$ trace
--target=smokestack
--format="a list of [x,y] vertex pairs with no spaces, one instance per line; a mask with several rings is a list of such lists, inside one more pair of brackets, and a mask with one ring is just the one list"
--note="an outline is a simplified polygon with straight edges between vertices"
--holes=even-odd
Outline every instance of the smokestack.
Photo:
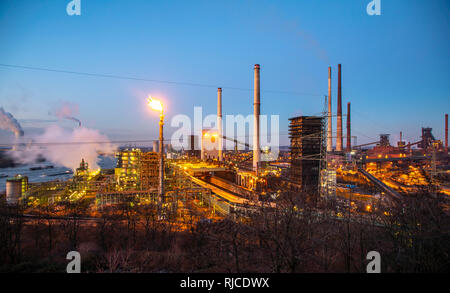
[[255,63],[254,70],[254,119],[253,154],[253,168],[258,176],[259,172],[258,170],[260,161],[260,139],[259,135],[260,103],[260,65]]
[[342,151],[343,143],[342,122],[342,100],[341,79],[341,64],[338,64],[338,88],[337,119],[337,134],[336,147],[336,151],[340,152]]
[[222,88],[218,88],[218,94],[217,113],[217,118],[218,138],[218,151],[219,161],[221,161],[223,160],[223,156],[222,152],[223,150],[222,141],[223,143],[222,137],[223,133],[222,135]]
[[331,86],[331,67],[328,67],[328,121],[327,144],[327,151],[330,152],[332,151],[332,105]]
[[445,114],[445,150],[448,154],[448,114]]
[[351,150],[351,123],[350,106],[350,102],[348,102],[347,105],[347,139],[346,146],[347,152],[350,152]]
[[79,127],[81,127],[81,121],[78,119],[74,117],[68,116],[66,116],[63,118],[74,121],[78,123]]
[[400,142],[402,142],[402,131],[400,131]]

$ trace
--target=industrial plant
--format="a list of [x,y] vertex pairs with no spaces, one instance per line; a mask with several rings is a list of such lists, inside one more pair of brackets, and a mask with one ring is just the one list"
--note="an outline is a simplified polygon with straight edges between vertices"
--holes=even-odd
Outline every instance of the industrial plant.
[[[414,197],[423,202],[429,198],[438,202],[432,208],[439,208],[448,217],[450,192],[448,141],[448,114],[442,115],[445,126],[444,142],[435,138],[430,127],[418,128],[418,141],[404,141],[401,132],[399,142],[390,142],[390,133],[382,133],[377,141],[357,145],[356,137],[352,135],[351,101],[347,101],[347,112],[343,113],[342,65],[337,64],[337,110],[333,112],[332,67],[328,67],[328,95],[324,97],[320,115],[296,116],[281,122],[288,126],[290,144],[288,148],[261,145],[261,106],[264,102],[260,88],[261,65],[255,64],[253,68],[253,112],[251,144],[236,137],[224,135],[222,109],[227,100],[227,92],[217,87],[217,124],[187,136],[187,148],[175,148],[164,137],[164,105],[157,98],[149,97],[147,101],[150,109],[159,113],[159,139],[148,141],[148,146],[119,145],[111,154],[115,159],[115,166],[108,168],[92,168],[84,157],[80,157],[78,168],[53,174],[69,176],[66,180],[59,179],[33,183],[24,173],[6,177],[6,189],[2,199],[2,209],[19,211],[26,221],[39,225],[44,219],[49,230],[48,244],[50,248],[54,245],[51,234],[52,225],[69,221],[71,245],[78,248],[78,229],[84,226],[99,229],[102,246],[106,245],[105,226],[127,227],[126,244],[140,230],[145,232],[145,245],[149,245],[149,224],[153,223],[152,242],[158,233],[164,239],[173,233],[192,233],[198,237],[210,232],[197,229],[230,229],[231,225],[245,225],[235,227],[259,229],[270,227],[270,233],[278,233],[273,225],[289,216],[288,227],[292,221],[308,220],[306,227],[314,224],[315,233],[332,225],[352,225],[357,228],[370,227],[383,231],[398,221],[407,206],[406,202]],[[23,135],[20,124],[1,108],[1,116],[6,129],[11,129],[17,138]],[[3,152],[2,156],[27,149],[35,143],[15,143]],[[246,242],[242,242],[243,247],[261,241],[247,235]],[[348,226],[346,232],[336,228],[337,237],[351,234]],[[33,171],[54,167],[49,166],[29,168]],[[353,271],[349,266],[345,268],[337,266],[336,270]],[[323,267],[310,264],[321,272]],[[244,233],[240,230],[229,230],[233,233]],[[295,232],[285,237],[297,237]],[[335,240],[338,246],[346,242]],[[98,152],[99,157],[109,155]]]
[[[80,166],[69,180],[34,183],[21,174],[7,179],[5,198],[8,204],[20,204],[26,207],[66,200],[90,199],[93,211],[126,200],[133,199],[140,203],[150,201],[176,209],[182,206],[181,198],[186,199],[186,194],[195,194],[191,200],[201,199],[200,210],[207,203],[206,217],[234,217],[237,213],[255,210],[255,206],[269,205],[275,207],[277,196],[286,191],[297,192],[299,196],[306,196],[310,199],[326,201],[331,198],[352,199],[350,203],[362,207],[359,213],[368,214],[372,211],[370,207],[378,202],[393,202],[432,185],[434,194],[447,200],[450,195],[448,141],[448,114],[445,114],[445,142],[436,140],[430,127],[422,127],[420,139],[413,142],[404,142],[400,132],[400,140],[392,146],[389,138],[390,134],[380,134],[379,141],[358,145],[352,144],[350,100],[347,104],[347,113],[343,115],[341,64],[337,65],[337,110],[335,115],[332,110],[332,67],[328,67],[328,94],[325,98],[321,116],[298,116],[289,119],[289,131],[290,145],[289,150],[281,150],[277,157],[262,161],[261,155],[271,151],[260,145],[260,107],[263,102],[260,92],[260,64],[255,64],[254,69],[253,130],[252,145],[224,135],[222,125],[222,103],[227,103],[221,87],[217,89],[217,128],[202,130],[200,137],[190,134],[187,149],[175,150],[163,140],[162,128],[164,124],[162,111],[163,107],[158,101],[150,99],[148,105],[161,112],[160,140],[154,140],[151,148],[121,147],[116,151],[117,164],[114,169],[90,169],[84,158],[80,158]],[[24,133],[18,124],[11,120],[17,137]],[[227,140],[234,144],[234,149],[226,150],[224,145]],[[346,120],[346,135],[343,130],[344,116]],[[2,108],[2,116],[9,117]]]

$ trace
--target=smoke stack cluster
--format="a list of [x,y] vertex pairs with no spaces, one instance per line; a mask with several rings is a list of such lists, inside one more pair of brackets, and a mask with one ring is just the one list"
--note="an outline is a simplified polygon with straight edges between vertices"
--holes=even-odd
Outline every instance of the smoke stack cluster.
[[330,152],[332,151],[332,106],[331,87],[331,67],[328,67],[328,117],[327,128],[328,126],[327,133],[327,151]]
[[343,151],[343,141],[342,120],[342,99],[341,78],[341,64],[338,64],[338,91],[337,112],[337,134],[336,147],[336,151],[340,152]]
[[347,105],[347,135],[346,148],[347,152],[350,152],[351,150],[351,127],[350,106],[350,102],[348,102]]
[[223,149],[222,142],[223,142],[222,138],[223,134],[222,133],[222,88],[218,88],[218,94],[217,113],[217,118],[218,138],[218,151],[219,161],[222,161],[223,159],[223,155],[222,151]]
[[260,160],[260,139],[259,135],[260,107],[260,65],[255,63],[254,70],[254,125],[253,148],[253,168],[258,176],[258,171]]
[[448,114],[445,114],[445,151],[448,152]]

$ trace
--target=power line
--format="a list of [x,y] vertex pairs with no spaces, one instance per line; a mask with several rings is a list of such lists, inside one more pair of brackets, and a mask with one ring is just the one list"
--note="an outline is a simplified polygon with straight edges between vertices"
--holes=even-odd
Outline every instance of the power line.
[[[56,69],[50,68],[16,65],[0,63],[0,66],[8,68],[23,69],[27,70],[42,71],[58,73],[70,74],[86,76],[119,79],[126,80],[143,81],[148,82],[161,83],[173,85],[180,85],[197,87],[212,88],[216,88],[220,87],[224,89],[243,91],[253,91],[253,89],[248,88],[244,88],[206,84],[177,81],[162,80],[142,78],[138,77],[133,77],[121,75],[110,74],[94,73],[83,72],[77,71]],[[269,93],[284,94],[296,95],[303,96],[313,96],[322,97],[323,95],[316,94],[312,93],[307,93],[286,91],[274,90],[262,90],[261,92]]]

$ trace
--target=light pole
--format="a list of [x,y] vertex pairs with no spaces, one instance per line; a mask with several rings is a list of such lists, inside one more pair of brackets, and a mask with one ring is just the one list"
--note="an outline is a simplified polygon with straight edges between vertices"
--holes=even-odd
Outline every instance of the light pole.
[[159,131],[159,188],[158,192],[159,198],[159,202],[161,202],[164,196],[164,142],[163,133],[164,117],[163,106],[161,102],[161,101],[154,99],[150,96],[147,100],[149,105],[152,109],[160,112]]

